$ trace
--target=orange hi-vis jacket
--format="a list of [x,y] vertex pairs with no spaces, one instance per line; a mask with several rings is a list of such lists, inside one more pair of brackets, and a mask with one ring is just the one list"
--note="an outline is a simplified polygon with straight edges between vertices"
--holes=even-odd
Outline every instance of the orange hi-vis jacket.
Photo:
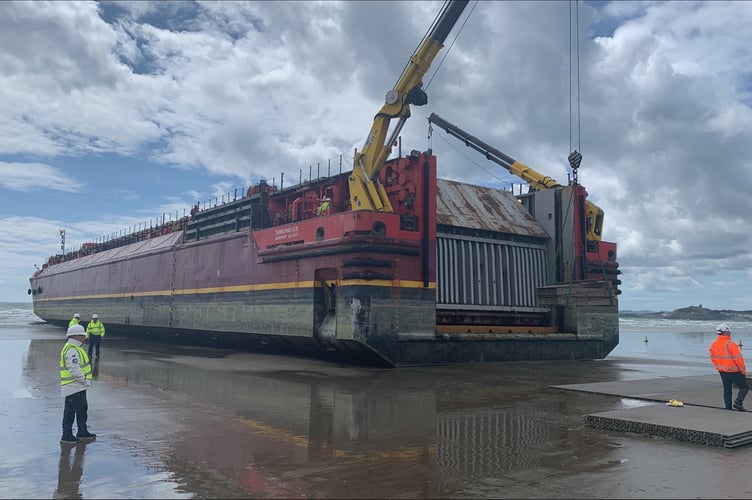
[[737,344],[731,341],[729,335],[718,335],[717,339],[712,343],[709,349],[710,357],[711,361],[719,372],[739,372],[746,376],[746,368],[743,356]]

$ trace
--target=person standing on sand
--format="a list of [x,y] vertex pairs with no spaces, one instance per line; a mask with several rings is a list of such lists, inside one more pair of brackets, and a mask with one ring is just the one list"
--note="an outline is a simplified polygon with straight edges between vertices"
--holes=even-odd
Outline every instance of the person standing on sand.
[[[77,324],[69,328],[67,332],[68,340],[61,350],[59,362],[62,394],[65,398],[62,425],[63,434],[60,443],[76,443],[83,439],[96,439],[96,434],[90,433],[87,426],[88,414],[87,389],[91,387],[92,370],[87,353],[81,346],[87,337],[83,325]],[[77,436],[73,434],[72,427],[75,419],[77,426]]]
[[[721,378],[723,386],[723,396],[726,410],[734,409],[740,411],[746,411],[743,402],[748,392],[748,384],[746,378],[746,368],[743,356],[737,344],[731,341],[729,327],[725,323],[720,325],[716,328],[717,338],[709,347],[710,358]],[[736,385],[738,389],[737,397],[732,406],[732,385]]]
[[72,318],[69,322],[68,326],[69,328],[77,324],[79,324],[80,320],[80,314],[75,312]]
[[88,352],[89,360],[93,359],[92,355],[95,353],[98,362],[100,358],[100,347],[101,341],[105,334],[105,329],[97,314],[93,314],[92,319],[88,324],[86,328],[86,337],[89,343]]

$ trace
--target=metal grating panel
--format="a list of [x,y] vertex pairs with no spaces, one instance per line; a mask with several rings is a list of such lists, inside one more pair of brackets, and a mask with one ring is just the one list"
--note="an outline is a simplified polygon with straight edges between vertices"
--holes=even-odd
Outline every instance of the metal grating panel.
[[546,249],[544,244],[514,242],[477,237],[437,234],[437,306],[446,305],[471,306],[475,309],[490,309],[499,307],[512,308],[539,308],[536,299],[536,289],[549,284],[547,271],[548,267]]

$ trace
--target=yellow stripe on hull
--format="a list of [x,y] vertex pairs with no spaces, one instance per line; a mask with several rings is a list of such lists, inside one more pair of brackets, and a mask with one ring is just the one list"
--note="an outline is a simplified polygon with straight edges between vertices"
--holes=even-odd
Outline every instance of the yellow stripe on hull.
[[[115,299],[133,297],[143,297],[183,295],[191,295],[246,292],[292,289],[308,289],[316,287],[316,281],[302,281],[300,282],[276,283],[253,285],[242,285],[174,290],[162,290],[142,292],[134,292],[107,294],[78,295],[49,298],[34,298],[39,302],[51,302],[65,300],[108,299]],[[392,280],[374,280],[353,279],[349,280],[341,280],[338,287],[358,286],[389,287],[415,289],[424,288],[422,281],[400,280],[396,286]],[[436,283],[431,281],[426,289],[436,289]]]

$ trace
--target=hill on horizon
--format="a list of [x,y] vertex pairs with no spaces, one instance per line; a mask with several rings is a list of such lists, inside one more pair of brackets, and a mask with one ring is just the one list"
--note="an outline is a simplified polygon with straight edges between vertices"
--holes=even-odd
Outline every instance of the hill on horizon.
[[743,321],[752,321],[752,310],[739,311],[731,310],[717,310],[706,308],[701,305],[695,306],[689,306],[668,312],[662,311],[658,312],[642,311],[621,311],[619,316],[632,317],[646,317],[670,319],[707,320],[726,321],[730,320]]

